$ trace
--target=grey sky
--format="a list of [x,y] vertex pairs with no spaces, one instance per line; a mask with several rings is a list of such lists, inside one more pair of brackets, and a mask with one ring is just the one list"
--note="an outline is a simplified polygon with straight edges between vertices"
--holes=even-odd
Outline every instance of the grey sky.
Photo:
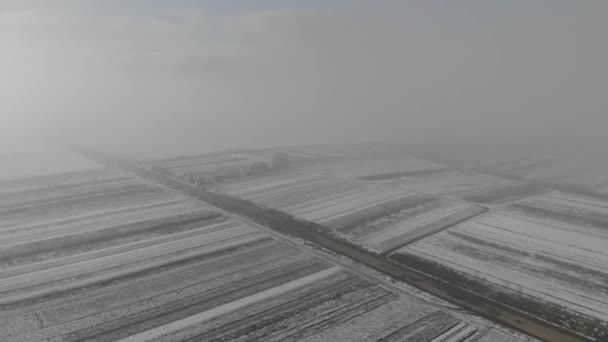
[[605,13],[608,9],[606,1],[332,1],[328,2],[234,1],[5,1],[0,1],[0,126],[3,137],[59,136],[128,151],[167,153],[267,145],[391,139],[449,141],[591,140],[605,142],[608,75]]

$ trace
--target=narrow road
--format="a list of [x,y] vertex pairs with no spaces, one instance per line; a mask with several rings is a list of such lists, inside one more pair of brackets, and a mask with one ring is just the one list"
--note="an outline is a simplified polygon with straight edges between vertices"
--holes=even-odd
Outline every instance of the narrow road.
[[166,175],[158,173],[122,160],[114,159],[93,151],[78,149],[73,150],[100,162],[125,169],[145,178],[229,212],[263,225],[283,235],[301,238],[323,247],[383,273],[469,310],[488,319],[545,341],[576,342],[591,341],[560,327],[552,325],[511,307],[484,297],[468,290],[391,261],[381,256],[374,255],[348,241],[336,239],[328,228],[312,222],[301,221],[279,211],[260,207],[248,201],[222,194],[214,193]]

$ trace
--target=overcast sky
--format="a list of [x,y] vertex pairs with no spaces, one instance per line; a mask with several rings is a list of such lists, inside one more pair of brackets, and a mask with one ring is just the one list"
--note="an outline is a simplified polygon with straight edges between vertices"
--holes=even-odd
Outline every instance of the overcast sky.
[[443,141],[598,141],[606,143],[608,96],[607,0],[490,1],[486,0],[456,1],[313,1],[75,0],[0,0],[0,132],[3,138],[57,136],[131,153],[188,153],[226,148],[368,140]]

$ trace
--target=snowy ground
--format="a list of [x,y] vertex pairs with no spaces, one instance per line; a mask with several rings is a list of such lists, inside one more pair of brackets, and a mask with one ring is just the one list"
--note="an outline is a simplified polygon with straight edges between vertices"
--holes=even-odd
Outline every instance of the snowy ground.
[[334,177],[300,171],[294,171],[278,176],[257,178],[247,181],[235,182],[217,186],[216,190],[238,197],[250,200],[264,206],[283,211],[301,219],[322,224],[379,253],[407,243],[482,213],[485,209],[479,206],[457,201],[401,190],[396,190],[364,181],[342,177]]
[[[604,224],[592,225],[602,218],[608,222],[608,203],[595,199],[561,193],[549,193],[522,200],[495,212],[424,239],[397,251],[396,255],[409,255],[441,265],[466,275],[471,279],[494,284],[496,291],[514,292],[561,307],[575,315],[586,316],[608,323],[608,233]],[[585,218],[589,215],[597,219],[592,222],[576,219],[581,212]]]
[[360,181],[342,178],[328,177],[323,175],[294,172],[289,172],[284,175],[268,177],[219,186],[218,190],[238,197],[247,199],[270,208],[282,210],[300,218],[325,224],[331,227],[346,226],[350,221],[354,222],[363,211],[373,211],[391,203],[414,195],[415,194],[390,190]]
[[188,180],[192,177],[199,178],[207,174],[233,168],[246,169],[256,162],[264,162],[270,165],[276,152],[282,152],[287,154],[288,158],[291,163],[305,163],[343,158],[341,153],[333,152],[329,149],[310,147],[283,147],[281,148],[235,151],[215,154],[209,154],[197,156],[192,156],[156,161],[150,161],[142,163],[143,166],[155,169],[163,169],[175,176]]
[[396,216],[394,220],[383,218],[379,220],[392,222],[386,226],[381,222],[373,222],[365,226],[376,228],[372,231],[362,235],[356,236],[355,240],[360,242],[367,247],[380,253],[384,252],[393,248],[405,245],[415,240],[442,230],[460,222],[480,214],[484,212],[484,208],[465,203],[441,199],[436,199],[425,205],[421,205],[405,209],[406,214],[402,217]]
[[114,245],[120,242],[136,241],[140,239],[188,229],[197,222],[206,222],[214,216],[220,216],[211,210],[194,201],[155,185],[147,183],[119,171],[101,169],[57,176],[0,184],[0,254],[5,257],[0,260],[0,268],[11,266],[30,261],[40,260],[59,255],[64,256],[72,253],[83,252],[97,247]]
[[[489,322],[418,298],[395,292],[295,248],[274,240],[257,227],[231,219],[201,203],[118,170],[98,169],[0,183],[0,341],[162,341],[213,340],[248,341],[257,340],[286,341],[394,341],[408,339],[439,342],[472,340],[489,333],[498,334],[499,330],[488,330]],[[365,202],[367,206],[402,198],[403,192],[381,189],[357,180],[336,182],[323,176],[280,178],[281,184],[248,184],[269,203],[279,200],[294,206],[300,200],[289,196],[290,191],[311,186],[309,201],[328,191],[367,191],[372,197]],[[354,209],[337,201],[335,207],[321,216],[350,215]],[[364,202],[355,199],[356,209]],[[287,186],[280,199],[276,195]]]
[[[605,228],[608,224],[608,205],[601,200],[555,192],[547,193],[547,186],[533,186],[523,179],[541,177],[551,172],[549,179],[574,179],[570,175],[579,174],[584,178],[590,171],[584,168],[568,167],[554,171],[550,168],[555,164],[554,158],[528,158],[510,159],[479,167],[503,169],[514,175],[529,175],[519,180],[501,177],[467,169],[459,170],[416,158],[351,158],[348,152],[328,149],[326,156],[299,149],[300,159],[288,170],[261,177],[247,177],[212,185],[213,190],[252,201],[263,206],[283,211],[301,219],[319,223],[377,253],[389,252],[404,245],[395,255],[410,255],[442,266],[446,269],[466,276],[474,292],[476,284],[489,284],[496,300],[506,300],[509,305],[519,296],[556,312],[553,316],[537,316],[573,330],[589,332],[585,322],[608,322],[608,277]],[[490,332],[480,341],[510,339],[497,332]],[[474,219],[485,210],[486,205],[491,211]],[[593,176],[589,183],[598,184]],[[601,325],[593,323],[592,329]]]
[[523,157],[504,158],[480,162],[473,164],[478,167],[519,177],[523,179],[541,180],[543,181],[576,186],[589,190],[599,192],[604,194],[608,193],[608,163],[603,159],[592,160],[573,157],[551,156],[527,156]]
[[405,157],[393,158],[387,157],[385,158],[363,159],[349,159],[333,161],[325,161],[317,163],[304,164],[297,169],[301,171],[324,174],[330,176],[335,176],[357,178],[373,175],[397,172],[409,172],[421,170],[432,170],[445,167],[445,166],[425,160],[410,157],[406,158]]
[[452,199],[469,201],[475,203],[495,205],[519,199],[535,193],[534,189],[524,182],[499,177],[468,170],[467,171],[457,170],[448,171],[442,172],[435,172],[423,173],[413,176],[375,181],[375,183],[381,184],[385,186],[392,187],[446,197]]

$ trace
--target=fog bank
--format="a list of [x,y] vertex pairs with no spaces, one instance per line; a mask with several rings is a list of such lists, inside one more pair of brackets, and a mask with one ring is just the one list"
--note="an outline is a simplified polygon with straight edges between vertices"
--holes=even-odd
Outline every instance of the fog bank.
[[3,139],[35,137],[61,138],[131,155],[162,156],[240,147],[384,140],[439,146],[480,146],[487,149],[521,145],[527,148],[554,149],[563,144],[575,153],[606,143],[608,71],[608,49],[604,36],[608,29],[604,16],[608,7],[605,1],[550,1],[497,3],[484,1],[369,1],[311,2],[305,5],[294,2],[237,2],[147,1],[59,1],[50,2],[34,1],[4,1],[0,6],[0,123]]

